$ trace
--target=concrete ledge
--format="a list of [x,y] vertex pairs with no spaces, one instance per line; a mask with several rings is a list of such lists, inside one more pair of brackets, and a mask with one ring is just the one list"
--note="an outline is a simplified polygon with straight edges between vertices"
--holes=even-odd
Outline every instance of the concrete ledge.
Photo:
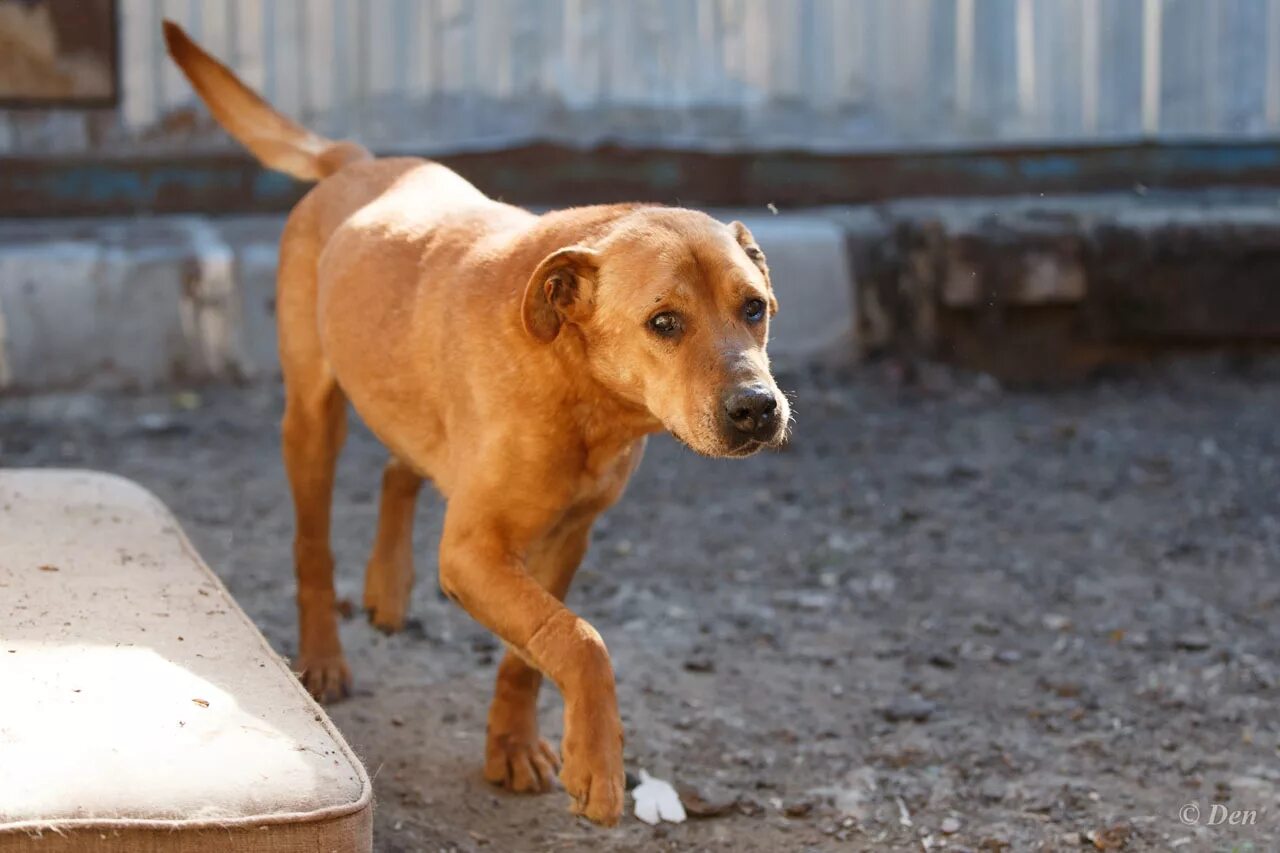
[[[172,384],[271,377],[278,373],[274,310],[277,247],[283,216],[223,218],[175,217],[128,220],[71,220],[0,223],[0,390],[29,391],[83,388],[152,389]],[[743,218],[766,250],[783,307],[775,328],[771,351],[777,364],[794,367],[848,346],[854,328],[852,275],[842,227],[827,215],[712,212],[724,220]]]
[[240,296],[232,250],[209,222],[195,217],[122,223],[110,221],[46,223],[38,231],[23,222],[0,227],[0,388],[26,390],[81,387],[152,388],[173,382],[240,377],[250,366],[241,332]]
[[[1142,194],[954,200],[912,200],[871,207],[833,208],[771,214],[765,210],[713,210],[718,219],[746,221],[768,256],[782,310],[774,324],[771,355],[783,369],[876,351],[911,359],[939,359],[991,373],[1008,382],[1040,382],[1077,378],[1104,364],[1183,346],[1280,346],[1280,204],[1275,193],[1228,191],[1156,196]],[[274,310],[276,247],[283,221],[278,215],[222,219],[190,217],[0,223],[0,388],[27,391],[61,388],[153,388],[175,383],[267,377],[277,374]]]

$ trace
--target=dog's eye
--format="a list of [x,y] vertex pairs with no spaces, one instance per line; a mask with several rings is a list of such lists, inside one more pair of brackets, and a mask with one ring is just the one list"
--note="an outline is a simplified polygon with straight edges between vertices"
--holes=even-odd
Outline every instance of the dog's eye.
[[648,324],[653,332],[664,337],[673,337],[681,331],[683,325],[678,315],[672,312],[661,312],[650,318]]
[[744,307],[744,314],[745,318],[748,322],[753,324],[761,321],[765,314],[765,303],[759,299],[752,299],[747,301]]

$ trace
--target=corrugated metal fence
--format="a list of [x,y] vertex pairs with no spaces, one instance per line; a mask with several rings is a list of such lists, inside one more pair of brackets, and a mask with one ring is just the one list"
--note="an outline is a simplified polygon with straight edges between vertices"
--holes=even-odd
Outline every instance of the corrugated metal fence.
[[1280,137],[1280,0],[121,0],[123,103],[115,115],[0,112],[0,152],[41,154],[95,149],[172,151],[225,143],[204,130],[193,135],[182,117],[193,101],[190,90],[164,57],[158,29],[162,17],[174,17],[283,110],[330,134],[353,135],[381,150],[453,151],[543,140],[582,145],[602,141],[701,149],[797,148],[830,152],[1198,139],[1236,140]]

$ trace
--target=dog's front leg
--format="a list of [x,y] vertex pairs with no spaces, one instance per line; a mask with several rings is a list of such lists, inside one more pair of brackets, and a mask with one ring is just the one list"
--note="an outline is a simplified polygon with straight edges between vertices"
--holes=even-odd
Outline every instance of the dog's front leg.
[[[508,649],[499,666],[487,723],[484,772],[486,779],[516,792],[544,792],[549,790],[560,760],[548,743],[538,735],[537,702],[542,675],[518,654]],[[563,600],[587,549],[594,514],[580,515],[560,525],[531,548],[526,558],[526,569],[535,580],[558,599]]]
[[526,569],[523,557],[529,546],[519,531],[530,528],[529,522],[496,517],[490,507],[502,504],[494,499],[471,501],[455,496],[447,512],[440,554],[440,583],[445,592],[506,643],[526,663],[551,679],[562,692],[565,706],[560,780],[573,799],[573,810],[600,824],[613,825],[620,817],[623,801],[622,729],[617,707],[613,672],[605,644],[594,628],[563,605],[556,595],[544,588]]

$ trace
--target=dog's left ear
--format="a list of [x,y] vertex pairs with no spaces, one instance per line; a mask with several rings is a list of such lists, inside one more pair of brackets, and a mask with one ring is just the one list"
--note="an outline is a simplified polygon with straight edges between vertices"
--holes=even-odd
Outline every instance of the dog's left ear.
[[539,264],[526,285],[522,305],[522,323],[528,333],[542,342],[551,342],[558,334],[562,323],[577,321],[585,317],[593,303],[595,278],[598,270],[599,255],[595,250],[581,246],[570,246],[552,253]]
[[760,270],[764,276],[769,297],[769,309],[770,315],[775,314],[778,308],[778,304],[773,292],[769,270],[766,257],[748,228],[740,221],[734,221],[728,225],[738,243],[746,254]]

